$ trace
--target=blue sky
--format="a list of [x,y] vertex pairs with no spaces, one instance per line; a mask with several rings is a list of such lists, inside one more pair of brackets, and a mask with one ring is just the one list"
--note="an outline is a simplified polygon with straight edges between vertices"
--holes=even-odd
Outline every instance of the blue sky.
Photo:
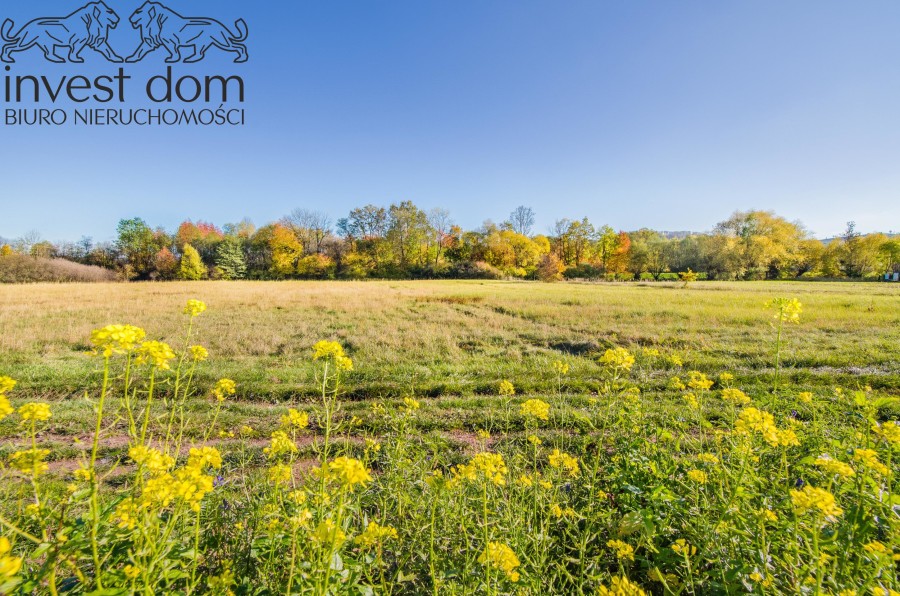
[[[136,216],[171,229],[186,218],[225,223],[248,217],[260,225],[299,207],[324,210],[337,220],[355,206],[412,200],[424,208],[446,207],[461,226],[476,227],[486,218],[501,222],[516,205],[530,205],[538,214],[538,231],[545,231],[555,219],[583,217],[621,229],[707,230],[737,209],[771,209],[790,219],[800,219],[821,238],[838,233],[853,219],[861,230],[900,230],[900,3],[890,0],[855,3],[834,0],[729,2],[713,1],[347,0],[277,2],[172,0],[166,4],[186,15],[214,17],[229,25],[242,16],[250,26],[250,62],[239,66],[214,48],[200,65],[178,65],[176,74],[239,74],[247,83],[247,125],[242,128],[32,128],[0,126],[0,236],[14,237],[36,229],[47,239],[112,238],[117,220]],[[87,49],[85,65],[50,65],[36,49],[18,55],[11,74],[108,74],[117,68]],[[8,0],[0,12],[20,25],[34,17],[70,13],[80,2]],[[126,21],[141,0],[106,0],[123,18],[109,42],[123,56],[131,53],[139,39]],[[164,71],[163,55],[158,51],[127,70],[135,79],[130,107],[138,107],[142,80]]]

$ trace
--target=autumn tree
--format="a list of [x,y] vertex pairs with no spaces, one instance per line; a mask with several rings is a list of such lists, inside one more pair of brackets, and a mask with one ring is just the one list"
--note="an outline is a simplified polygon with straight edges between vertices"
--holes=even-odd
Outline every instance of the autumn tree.
[[178,278],[184,280],[198,280],[202,279],[206,276],[207,270],[201,259],[199,252],[189,243],[183,246],[182,255],[178,271]]

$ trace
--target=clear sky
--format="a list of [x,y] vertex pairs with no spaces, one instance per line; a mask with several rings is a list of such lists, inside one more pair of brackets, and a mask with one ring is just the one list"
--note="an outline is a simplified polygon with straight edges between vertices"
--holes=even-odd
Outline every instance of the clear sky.
[[[178,66],[177,73],[242,75],[247,85],[247,125],[242,128],[29,128],[0,126],[0,236],[11,238],[38,229],[47,240],[112,239],[118,219],[137,216],[170,229],[188,217],[222,224],[249,217],[259,225],[299,207],[326,211],[336,220],[355,206],[412,200],[423,208],[446,207],[461,226],[476,227],[486,218],[501,222],[517,204],[533,206],[542,232],[560,217],[583,218],[620,229],[706,230],[738,209],[771,209],[790,219],[800,219],[820,237],[839,233],[850,219],[863,231],[900,229],[900,2],[889,0],[642,1],[638,0],[301,0],[287,2],[172,0],[166,4],[186,15],[215,17],[230,26],[240,16],[249,23],[249,63],[231,64],[232,55],[212,49],[202,64]],[[118,68],[87,49],[85,65],[50,65],[36,49],[18,54],[11,74],[110,74]],[[19,25],[38,16],[65,15],[82,4],[73,0],[7,0],[0,11]],[[106,0],[123,19],[109,43],[125,57],[140,40],[126,21],[140,0]],[[127,70],[138,81],[164,71],[163,54],[159,50]]]

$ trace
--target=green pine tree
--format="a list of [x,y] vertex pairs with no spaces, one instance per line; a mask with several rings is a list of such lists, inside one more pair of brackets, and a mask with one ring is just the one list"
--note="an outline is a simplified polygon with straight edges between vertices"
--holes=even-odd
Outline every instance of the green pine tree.
[[198,251],[189,244],[185,244],[178,272],[179,279],[186,280],[199,280],[206,276],[206,268],[201,259]]
[[247,264],[242,243],[240,239],[234,236],[226,236],[219,245],[216,252],[215,263],[221,272],[222,279],[242,279],[246,276]]

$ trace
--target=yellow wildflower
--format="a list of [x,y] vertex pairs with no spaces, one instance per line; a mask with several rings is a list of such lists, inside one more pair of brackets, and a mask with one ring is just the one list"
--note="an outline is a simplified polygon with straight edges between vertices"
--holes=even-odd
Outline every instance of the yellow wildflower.
[[318,524],[311,537],[313,541],[322,546],[328,546],[336,549],[346,541],[346,534],[330,519],[325,519]]
[[609,540],[606,545],[614,550],[618,559],[634,560],[634,548],[629,544],[620,540]]
[[705,464],[714,465],[719,463],[719,458],[713,454],[709,453],[702,453],[697,456],[697,460]]
[[684,394],[683,398],[685,402],[690,408],[695,409],[699,409],[700,405],[698,399],[694,393],[689,392]]
[[549,464],[553,467],[565,469],[570,477],[575,477],[579,476],[580,472],[578,460],[573,456],[563,452],[558,449],[555,449],[548,457]]
[[267,474],[268,480],[274,484],[284,484],[290,482],[292,476],[292,472],[290,466],[281,463],[277,463],[268,469]]
[[801,490],[791,490],[790,494],[792,502],[796,510],[801,514],[811,511],[818,511],[825,515],[827,518],[832,519],[841,516],[843,511],[837,504],[834,496],[826,490],[805,485]]
[[203,302],[199,300],[193,299],[188,300],[184,309],[184,314],[190,315],[192,318],[198,316],[207,310],[207,305]]
[[541,446],[542,442],[540,438],[534,435],[529,435],[527,438],[528,442],[536,446]]
[[409,397],[405,397],[403,401],[405,406],[403,411],[407,414],[411,414],[421,408],[419,401]]
[[478,558],[478,562],[483,565],[492,567],[504,572],[510,581],[517,582],[520,577],[519,573],[514,570],[520,566],[520,561],[510,547],[500,542],[489,542],[485,549]]
[[730,373],[726,372],[719,374],[719,382],[723,385],[724,385],[734,380],[734,375]]
[[600,363],[614,370],[630,371],[635,362],[635,358],[628,350],[621,348],[607,349],[599,359]]
[[282,455],[290,455],[297,452],[298,448],[286,433],[282,431],[276,431],[272,433],[270,446],[263,450],[269,459],[274,459]]
[[887,466],[880,462],[876,451],[871,449],[855,449],[853,459],[864,467],[884,476],[888,476],[891,474]]
[[0,394],[0,422],[15,411],[5,395]]
[[22,565],[22,558],[11,555],[12,550],[12,546],[9,540],[5,537],[0,537],[0,583],[4,583],[13,579],[20,570]]
[[15,452],[9,456],[9,462],[11,467],[23,473],[27,473],[33,476],[38,476],[48,471],[50,466],[43,459],[50,454],[50,450],[44,449],[33,449]]
[[686,389],[686,385],[683,382],[680,377],[676,376],[670,377],[670,379],[666,387],[672,390],[679,391]]
[[742,390],[735,388],[727,388],[722,391],[722,399],[724,401],[738,405],[748,405],[752,400]]
[[370,521],[365,531],[356,537],[355,542],[364,548],[372,548],[382,543],[388,539],[396,539],[399,535],[395,528],[388,526],[381,526],[374,521]]
[[692,389],[704,391],[710,389],[715,382],[709,379],[704,373],[697,371],[690,371],[687,386]]
[[218,470],[222,465],[222,458],[220,453],[216,448],[205,446],[198,448],[190,448],[188,460],[186,465],[201,470],[208,466]]
[[337,481],[342,485],[351,489],[358,484],[365,484],[373,480],[371,476],[361,461],[343,456],[341,456],[330,462],[326,462],[323,467],[322,472],[327,480],[332,481]]
[[558,375],[563,376],[567,375],[570,369],[570,365],[563,361],[555,360],[552,365],[554,370]]
[[612,578],[609,587],[601,585],[598,591],[598,596],[646,596],[646,592],[636,584],[632,582],[623,576],[621,577],[617,576]]
[[687,472],[687,477],[696,483],[701,484],[706,484],[708,480],[707,474],[703,471],[694,469]]
[[498,394],[502,396],[511,396],[515,395],[515,387],[509,380],[504,380],[500,382],[498,390]]
[[813,394],[810,392],[800,392],[797,396],[798,400],[803,403],[808,404],[812,402],[813,398]]
[[137,517],[139,509],[131,498],[126,498],[117,505],[115,512],[115,517],[118,521],[117,528],[131,530],[136,528],[139,521]]
[[301,412],[295,409],[291,408],[286,415],[281,416],[280,421],[283,426],[299,429],[307,428],[309,421],[309,415],[305,412]]
[[776,310],[775,319],[780,321],[798,324],[800,320],[800,315],[802,312],[802,304],[795,298],[788,299],[783,297],[776,298],[766,303],[766,307]]
[[125,353],[133,351],[146,335],[144,329],[129,325],[110,325],[99,329],[93,330],[90,339],[95,348],[102,351],[103,356],[108,357],[118,353]]
[[832,475],[837,475],[843,477],[852,477],[856,474],[851,466],[843,462],[834,459],[827,455],[822,455],[814,461],[814,464],[825,472]]
[[223,402],[226,398],[236,394],[236,382],[227,378],[223,378],[218,380],[213,390],[213,394],[218,402]]
[[148,341],[141,344],[135,353],[137,354],[136,363],[140,365],[145,364],[149,364],[159,370],[170,370],[169,362],[177,356],[167,343],[156,341]]
[[521,405],[521,411],[522,415],[544,421],[549,421],[549,415],[550,405],[542,400],[536,399],[529,399]]
[[322,359],[331,360],[339,370],[346,370],[348,371],[353,369],[352,360],[346,356],[343,348],[340,343],[332,341],[319,341],[313,347],[313,360],[317,360]]
[[17,383],[15,380],[10,377],[6,376],[0,376],[0,395],[4,394],[10,391],[14,388]]
[[50,406],[45,403],[37,402],[35,403],[28,403],[22,406],[18,409],[18,413],[22,417],[23,421],[47,421],[51,416]]
[[207,349],[200,345],[192,345],[189,349],[192,359],[199,362],[207,360],[209,355]]
[[533,480],[531,476],[527,474],[521,474],[517,479],[517,483],[522,486],[527,487],[533,487]]
[[505,485],[506,481],[507,468],[502,455],[488,452],[483,452],[475,455],[468,464],[459,465],[454,470],[455,477],[465,479],[471,481],[476,481],[479,477],[483,477],[496,485],[500,486]]
[[872,427],[872,431],[879,437],[888,443],[894,446],[900,446],[900,426],[896,422],[891,421],[881,424],[875,423]]
[[156,475],[162,474],[174,467],[175,461],[171,456],[165,455],[155,449],[147,447],[143,445],[139,445],[129,449],[128,456],[140,466],[145,467],[151,474]]

